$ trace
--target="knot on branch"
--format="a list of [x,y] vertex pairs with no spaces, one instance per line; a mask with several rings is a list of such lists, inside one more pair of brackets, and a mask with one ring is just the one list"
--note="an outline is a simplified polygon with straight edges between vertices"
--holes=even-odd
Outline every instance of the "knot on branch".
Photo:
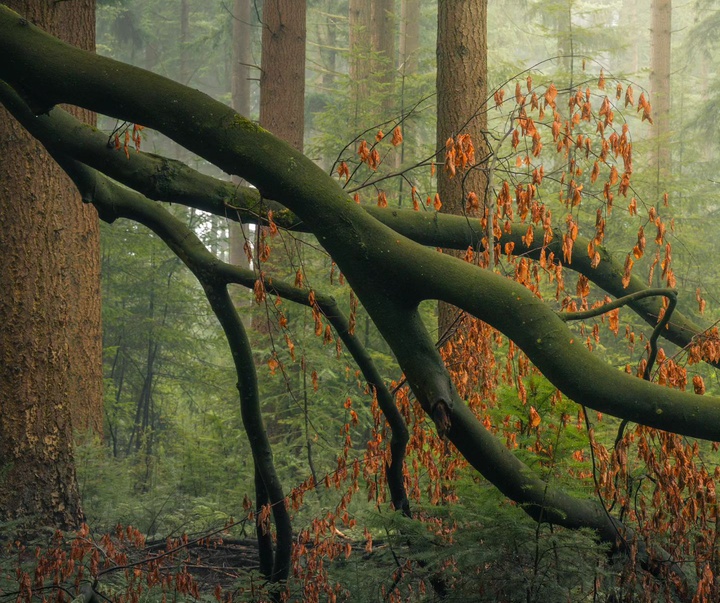
[[445,400],[441,399],[432,405],[431,412],[431,416],[437,430],[438,436],[443,439],[446,439],[448,433],[452,426],[450,407]]

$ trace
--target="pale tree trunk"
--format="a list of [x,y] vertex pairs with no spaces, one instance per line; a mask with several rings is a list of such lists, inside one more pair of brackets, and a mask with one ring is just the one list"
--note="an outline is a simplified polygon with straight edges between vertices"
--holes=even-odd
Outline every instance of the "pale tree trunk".
[[[622,7],[622,13],[625,18],[625,26],[630,32],[636,28],[641,26],[639,25],[637,0],[623,0]],[[630,44],[627,49],[625,54],[627,63],[626,70],[632,75],[637,74],[640,68],[639,44]]]
[[[251,15],[251,0],[235,0],[233,6],[231,92],[233,109],[243,116],[250,118],[250,79],[249,66],[252,59],[251,50],[252,29],[250,25]],[[250,267],[244,248],[246,241],[251,234],[248,228],[234,221],[229,224],[229,259],[231,263],[246,268]],[[249,305],[250,298],[246,295],[242,295],[238,288],[234,292],[233,300],[236,306]],[[238,185],[242,185],[245,181],[233,176],[233,182]]]
[[183,85],[189,85],[190,76],[188,63],[189,23],[189,9],[188,0],[180,0],[180,35],[179,39],[180,51],[179,80]]
[[654,0],[652,6],[652,22],[651,26],[652,42],[652,55],[650,80],[651,96],[650,100],[653,107],[653,118],[655,126],[655,137],[651,158],[652,172],[655,176],[655,191],[656,197],[662,194],[662,189],[670,173],[671,164],[670,141],[670,97],[671,49],[671,26],[672,4],[671,0]]
[[[486,108],[487,88],[487,0],[438,0],[437,70],[437,145],[441,152],[439,161],[443,161],[446,141],[461,134],[470,134],[474,145],[476,161],[480,161],[487,154],[483,134],[487,126]],[[442,203],[442,211],[454,214],[463,214],[466,197],[471,191],[477,195],[482,209],[484,200],[489,205],[492,199],[485,199],[488,179],[486,171],[477,165],[467,173],[458,173],[451,178],[441,164],[437,171],[438,192]],[[454,323],[458,313],[454,307],[441,303],[439,307],[439,337],[443,336]]]
[[[371,125],[363,121],[375,123],[392,118],[394,106],[393,90],[395,78],[395,2],[391,0],[350,0],[348,5],[350,58],[350,77],[353,95],[356,101],[355,114],[357,125]],[[369,103],[368,99],[375,99],[379,96],[381,100],[379,108],[380,114],[375,113],[378,104]]]
[[400,56],[400,61],[399,63],[400,71],[403,76],[414,75],[418,69],[418,57],[420,46],[420,0],[402,0],[401,11],[399,52]]
[[[102,346],[100,312],[99,247],[97,214],[92,207],[83,205],[74,186],[37,143],[0,107],[0,250],[0,416],[0,521],[32,516],[34,524],[70,528],[78,526],[83,517],[73,462],[73,430],[102,432]],[[95,49],[95,0],[77,0],[73,3],[8,0],[4,3],[47,31],[83,48]],[[75,114],[92,123],[94,115],[74,110]]]

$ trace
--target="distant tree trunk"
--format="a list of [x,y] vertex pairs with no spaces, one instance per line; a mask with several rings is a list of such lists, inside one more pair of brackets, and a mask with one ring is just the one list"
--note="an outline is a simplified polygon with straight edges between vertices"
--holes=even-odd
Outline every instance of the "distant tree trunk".
[[303,150],[304,124],[305,57],[306,33],[306,0],[265,0],[263,7],[262,50],[260,90],[260,124],[275,135],[283,139],[299,150]]
[[371,36],[373,53],[372,70],[378,89],[382,95],[382,119],[391,119],[394,103],[393,90],[395,78],[395,23],[394,0],[374,0],[371,5]]
[[[251,0],[234,0],[232,37],[233,43],[232,49],[231,92],[233,109],[243,116],[250,118],[250,80],[249,65],[252,59],[251,50],[252,29],[250,25],[251,13]],[[238,223],[231,222],[229,229],[229,259],[231,263],[247,268],[249,264],[244,248],[245,243],[250,235],[250,230]],[[248,305],[250,298],[246,295],[236,295],[232,297],[236,306],[242,305],[244,299]],[[239,185],[244,181],[234,176],[233,181]]]
[[189,72],[188,55],[189,31],[189,9],[188,0],[180,0],[180,34],[179,38],[180,50],[179,81],[184,85],[189,85],[190,76]]
[[[0,521],[32,516],[34,524],[70,528],[77,527],[83,518],[73,462],[73,430],[102,432],[102,348],[100,313],[99,250],[97,214],[92,207],[83,205],[75,188],[37,142],[0,107],[0,250],[0,380]],[[63,2],[4,0],[8,6],[51,33],[85,49],[95,49],[95,0]],[[74,110],[75,114],[92,123],[92,113]]]
[[[302,152],[304,139],[304,109],[306,30],[306,0],[264,0],[262,20],[262,44],[259,121],[261,126]],[[272,245],[272,254],[264,264],[255,264],[263,271],[280,276],[286,276],[282,271],[284,267],[296,265],[300,250],[291,239],[284,242],[278,241]],[[274,557],[271,533],[262,526],[259,514],[256,518],[256,533],[259,549],[260,573],[269,579],[278,574],[278,561],[282,556],[278,545],[278,556]],[[255,508],[260,509],[270,502],[271,494],[262,478],[259,466],[255,465]],[[266,317],[254,313],[252,328],[261,332],[267,332],[270,327]],[[259,228],[257,241],[269,236],[267,228]],[[287,576],[287,567],[281,567],[279,574]]]
[[670,91],[671,55],[671,27],[672,5],[671,0],[654,0],[652,4],[652,55],[650,80],[651,96],[650,100],[653,107],[653,118],[655,126],[655,138],[651,160],[656,182],[656,197],[662,194],[663,183],[667,180],[670,173],[671,164],[670,141]]
[[403,76],[415,74],[418,68],[418,57],[420,46],[420,0],[402,0],[401,9],[399,60],[400,71]]
[[[444,150],[447,139],[456,137],[460,134],[469,134],[474,142],[476,161],[481,161],[486,154],[483,134],[487,126],[486,108],[487,90],[487,0],[438,0],[437,68],[437,147]],[[472,191],[478,196],[482,208],[487,186],[487,172],[476,166],[467,173],[458,173],[452,179],[440,165],[437,174],[438,191],[442,204],[442,211],[454,214],[463,214],[466,197]],[[442,302],[439,306],[439,334],[441,338],[456,320],[457,309]],[[445,159],[443,150],[438,161]]]
[[360,112],[359,109],[368,92],[368,80],[370,76],[370,66],[371,44],[370,40],[371,20],[371,4],[366,0],[349,0],[348,18],[349,24],[349,72],[353,95],[356,101],[356,115]]
[[[402,0],[401,7],[399,50],[399,70],[401,78],[400,109],[400,114],[404,115],[406,110],[405,97],[405,88],[406,78],[416,75],[418,68],[418,57],[420,46],[420,0]],[[408,122],[404,122],[403,131],[404,141],[395,157],[395,167],[398,172],[408,158],[408,151],[414,148],[412,132],[408,128]],[[398,207],[402,207],[403,201],[403,189],[406,182],[401,178],[398,185]]]

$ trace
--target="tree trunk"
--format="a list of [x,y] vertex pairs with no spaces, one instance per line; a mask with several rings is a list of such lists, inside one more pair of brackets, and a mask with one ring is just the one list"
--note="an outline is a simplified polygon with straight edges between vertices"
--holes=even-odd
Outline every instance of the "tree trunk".
[[[93,208],[83,205],[74,186],[38,143],[0,107],[0,214],[3,226],[0,232],[1,265],[0,270],[0,404],[0,521],[32,516],[34,524],[71,528],[81,523],[82,514],[73,461],[73,430],[102,432],[102,349],[100,309],[98,216]],[[5,3],[39,26],[84,49],[95,49],[95,0],[80,0],[70,3],[10,0]],[[86,121],[95,121],[90,112],[74,111]]]
[[[251,0],[235,0],[233,9],[232,50],[233,54],[231,84],[232,103],[233,109],[243,116],[250,118],[250,82],[249,65],[252,59],[251,50],[252,29],[250,25],[251,13]],[[229,228],[229,262],[247,269],[249,265],[244,248],[245,243],[251,235],[250,231],[247,227],[235,222],[231,222]],[[233,295],[233,301],[236,306],[249,305],[251,298],[242,291]],[[233,182],[239,186],[245,183],[239,178],[233,176]]]
[[353,95],[356,101],[356,114],[360,112],[360,105],[366,97],[368,89],[368,79],[370,75],[370,69],[369,58],[371,54],[370,32],[371,26],[371,17],[370,3],[366,0],[349,0],[348,18],[349,24],[349,72]]
[[652,4],[652,55],[650,80],[651,96],[650,101],[654,107],[653,116],[655,127],[655,139],[651,156],[652,173],[654,173],[656,182],[655,194],[657,199],[662,193],[662,188],[670,173],[671,159],[669,135],[670,135],[670,87],[671,53],[671,26],[672,4],[671,0],[654,0]]
[[[305,53],[306,35],[306,0],[265,0],[263,7],[263,15],[259,121],[261,126],[287,142],[299,151],[303,150],[304,128]],[[297,264],[298,246],[291,240],[285,242],[278,238],[270,240],[269,228],[262,227],[257,230],[255,261],[260,271],[280,277],[288,277],[288,265],[294,278],[292,266]],[[267,316],[254,313],[252,327],[261,332],[268,332]],[[257,253],[262,237],[272,250],[269,258],[261,263]]]
[[[306,0],[265,0],[263,7],[262,50],[260,88],[260,125],[284,140],[301,152],[304,140],[304,100],[305,78],[306,22]],[[273,554],[272,537],[261,521],[259,513],[256,518],[256,533],[260,554],[260,573],[272,582],[286,578],[289,570],[289,560],[291,529],[284,507],[280,506],[274,510],[274,518],[277,531],[277,547]],[[258,260],[256,265],[260,271],[282,277],[287,275],[281,271],[296,264],[301,251],[293,239],[283,244],[279,239],[274,243],[272,254],[263,265]],[[259,457],[255,455],[256,508],[261,509],[283,493],[278,484],[267,480],[263,472]],[[261,332],[267,332],[270,328],[266,317],[254,313],[253,318],[253,327]],[[258,228],[258,242],[263,237],[269,240],[269,228]]]
[[412,75],[416,73],[418,68],[418,55],[420,47],[420,0],[402,0],[401,9],[400,38],[400,70],[403,76]]
[[394,0],[374,0],[371,5],[371,33],[373,56],[371,67],[372,73],[376,82],[376,87],[382,95],[382,101],[381,106],[383,119],[391,119],[394,105],[393,91],[395,76],[395,23]]
[[[420,0],[402,0],[401,7],[399,50],[399,70],[401,77],[400,114],[404,116],[406,111],[405,92],[406,78],[417,74],[418,66],[418,58],[420,47]],[[408,157],[408,151],[412,152],[417,147],[417,142],[413,132],[408,127],[410,122],[406,121],[403,125],[404,142],[395,156],[395,169],[399,172],[408,158],[412,161],[413,157]],[[404,179],[399,179],[398,190],[398,207],[402,207],[403,199]]]
[[[486,154],[483,133],[487,127],[486,107],[487,89],[487,0],[440,0],[438,5],[437,70],[437,148],[442,150],[437,161],[444,161],[444,151],[447,139],[463,134],[470,134],[474,145],[476,161],[481,161]],[[438,192],[442,203],[442,211],[454,214],[463,214],[466,197],[471,191],[477,195],[482,206],[483,199],[489,205],[490,199],[485,200],[488,179],[486,171],[475,165],[471,170],[451,177],[441,166],[437,173]],[[451,306],[441,303],[439,307],[439,336],[442,337],[455,322],[458,312]]]
[[302,0],[265,0],[263,7],[262,52],[260,87],[260,125],[299,150],[303,150],[304,122],[305,58],[306,28],[306,2]]

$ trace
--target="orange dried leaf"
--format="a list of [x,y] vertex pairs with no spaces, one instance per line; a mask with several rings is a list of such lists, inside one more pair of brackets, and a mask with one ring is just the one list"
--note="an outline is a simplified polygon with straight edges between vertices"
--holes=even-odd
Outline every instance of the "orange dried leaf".
[[385,208],[388,204],[386,194],[385,192],[381,190],[378,194],[378,198],[377,203],[378,207]]
[[530,406],[530,428],[537,428],[541,421],[541,417],[533,406]]
[[400,126],[396,126],[393,132],[391,143],[394,146],[398,146],[403,142],[403,138],[402,133]]

